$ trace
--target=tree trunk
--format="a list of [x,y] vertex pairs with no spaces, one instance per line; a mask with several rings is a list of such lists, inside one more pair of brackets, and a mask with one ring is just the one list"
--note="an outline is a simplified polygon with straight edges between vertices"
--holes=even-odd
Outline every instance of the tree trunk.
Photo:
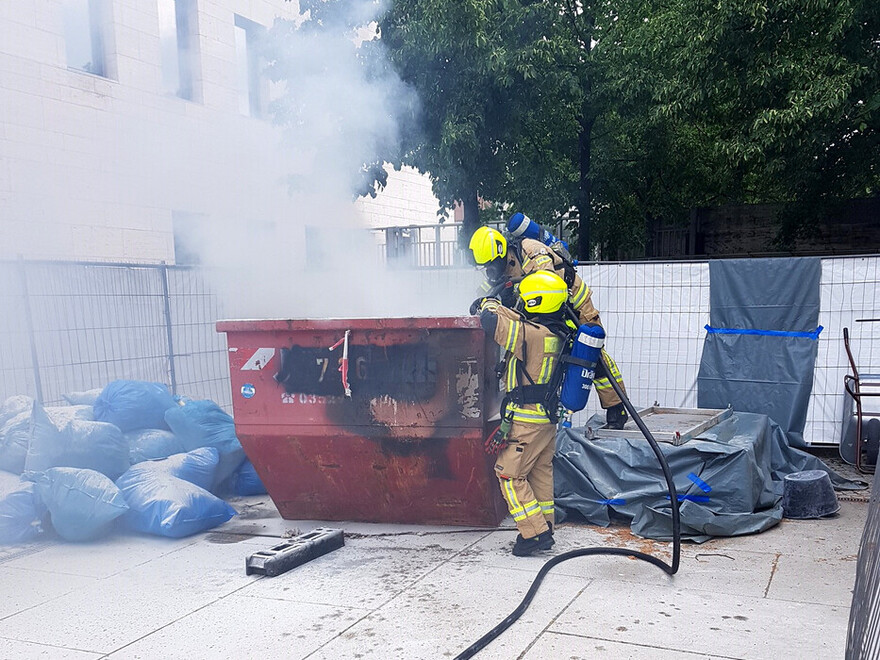
[[479,217],[479,203],[477,191],[473,189],[462,198],[463,214],[462,240],[465,247],[467,246],[474,231],[480,226]]
[[595,119],[592,115],[587,103],[585,103],[581,120],[581,131],[579,135],[579,188],[577,202],[579,217],[577,258],[583,261],[591,259],[591,181],[590,177],[591,157],[591,134]]

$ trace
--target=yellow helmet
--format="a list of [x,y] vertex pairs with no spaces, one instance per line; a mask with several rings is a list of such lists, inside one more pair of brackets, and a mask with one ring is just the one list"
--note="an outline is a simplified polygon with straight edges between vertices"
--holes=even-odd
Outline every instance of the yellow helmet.
[[489,263],[500,257],[505,258],[507,251],[507,241],[499,231],[485,226],[481,226],[475,231],[470,240],[469,247],[473,254],[475,260],[478,265],[484,265]]
[[526,276],[519,284],[519,294],[525,304],[525,311],[534,314],[546,314],[558,311],[568,299],[568,288],[564,280],[553,271],[538,271]]

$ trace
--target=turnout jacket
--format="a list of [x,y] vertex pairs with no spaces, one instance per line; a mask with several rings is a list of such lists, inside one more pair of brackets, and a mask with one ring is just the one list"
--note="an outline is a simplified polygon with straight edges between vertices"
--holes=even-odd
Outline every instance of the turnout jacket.
[[[524,319],[516,312],[502,305],[498,300],[490,298],[483,301],[480,310],[481,326],[508,355],[506,370],[504,374],[504,391],[510,394],[515,388],[534,384],[539,385],[548,383],[558,360],[562,347],[563,340],[546,327],[538,323]],[[508,401],[506,409],[501,411],[502,417],[509,416],[513,421],[535,424],[547,424],[551,422],[543,405],[536,403],[518,404]]]
[[[517,242],[511,241],[508,251],[504,275],[513,280],[518,280],[531,273],[542,270],[554,271],[569,285],[569,300],[578,314],[580,324],[588,323],[601,324],[598,312],[591,301],[591,291],[579,276],[573,266],[567,266],[564,260],[549,247],[534,239],[524,238]],[[487,282],[484,286],[484,291],[488,291],[490,287]]]

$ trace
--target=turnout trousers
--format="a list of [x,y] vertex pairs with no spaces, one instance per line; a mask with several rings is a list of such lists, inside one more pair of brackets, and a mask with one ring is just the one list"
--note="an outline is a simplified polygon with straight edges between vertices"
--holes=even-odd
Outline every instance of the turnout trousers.
[[556,425],[551,423],[526,423],[513,421],[507,446],[498,455],[495,466],[502,493],[522,538],[531,538],[548,530],[548,523],[554,522],[554,501],[552,460],[555,453]]

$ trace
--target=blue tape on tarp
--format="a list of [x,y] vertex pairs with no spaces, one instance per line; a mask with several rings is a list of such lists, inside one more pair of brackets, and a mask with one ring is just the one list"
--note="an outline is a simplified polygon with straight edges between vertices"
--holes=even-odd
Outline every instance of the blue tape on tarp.
[[[694,502],[707,503],[711,501],[710,497],[702,495],[678,494],[678,501],[690,501]],[[665,499],[671,499],[670,495],[665,495]]]
[[687,475],[689,479],[703,491],[707,493],[711,492],[711,488],[708,484],[695,474],[692,472]]
[[763,330],[730,328],[716,328],[706,324],[705,329],[708,334],[728,334],[751,335],[803,338],[807,338],[813,340],[817,340],[821,332],[824,328],[820,325],[816,330],[811,332],[791,331]]
[[599,500],[599,504],[614,505],[626,505],[626,499],[611,499]]

